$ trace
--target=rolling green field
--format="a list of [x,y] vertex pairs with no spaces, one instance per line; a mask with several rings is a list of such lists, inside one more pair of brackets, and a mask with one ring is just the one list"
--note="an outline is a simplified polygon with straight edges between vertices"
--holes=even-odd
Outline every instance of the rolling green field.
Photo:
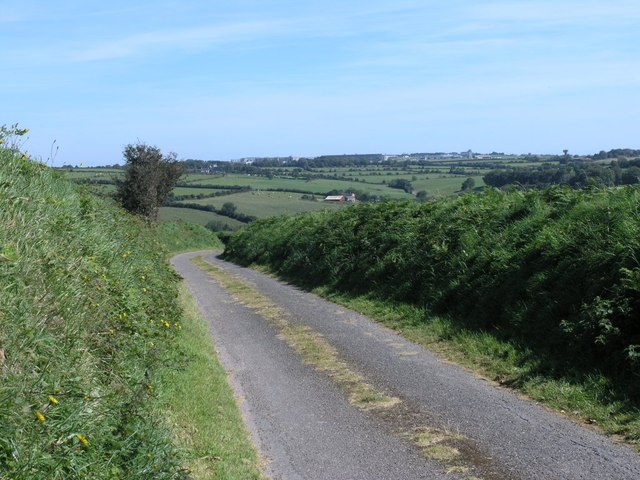
[[223,192],[231,190],[218,189],[208,188],[199,188],[179,187],[175,187],[172,192],[175,196],[192,195],[199,195],[204,194],[204,195]]
[[[460,194],[463,181],[468,177],[474,178],[476,188],[484,185],[477,162],[467,165],[459,160],[448,162],[443,161],[420,165],[415,163],[381,164],[358,166],[311,168],[307,170],[287,166],[259,168],[257,173],[190,173],[183,175],[172,193],[178,203],[195,203],[220,209],[227,202],[233,203],[238,214],[263,218],[280,214],[291,215],[330,208],[340,208],[335,205],[321,202],[322,198],[330,192],[346,192],[355,191],[369,196],[392,200],[410,199],[415,197],[401,189],[388,187],[390,181],[401,179],[411,182],[414,194],[419,191],[426,191],[428,198],[438,198]],[[177,220],[205,225],[212,221],[227,223],[231,229],[239,228],[243,223],[216,213],[189,208],[163,207],[160,212],[160,219],[164,221]],[[66,177],[77,182],[99,182],[110,181],[123,171],[109,168],[81,168],[63,171]],[[116,191],[113,184],[89,183],[91,189],[103,195],[108,195]],[[301,200],[301,194],[315,195],[319,201]],[[233,191],[239,188],[247,188],[249,192]],[[229,195],[213,196],[225,192]]]
[[111,169],[107,168],[92,168],[90,169],[72,169],[70,172],[65,169],[60,170],[65,173],[65,177],[71,180],[75,180],[79,179],[86,180],[109,180],[116,176],[122,175],[122,170]]
[[[243,223],[231,218],[217,214],[217,213],[186,208],[162,207],[159,212],[159,218],[161,222],[171,221],[175,221],[205,225],[212,221],[216,221],[225,223],[233,229],[239,228],[244,225]],[[220,197],[224,199],[229,197]]]
[[396,199],[410,198],[410,195],[401,190],[389,188],[383,185],[368,185],[353,181],[321,179],[312,179],[308,180],[297,178],[275,177],[271,179],[259,176],[236,174],[224,175],[226,176],[196,175],[186,175],[181,182],[195,185],[236,186],[248,186],[255,190],[269,190],[278,189],[288,191],[295,191],[306,192],[318,195],[322,195],[334,190],[344,191],[359,190],[365,190],[372,195],[378,195]]
[[211,205],[218,209],[220,209],[224,203],[231,202],[235,205],[240,212],[260,218],[264,218],[277,215],[293,215],[301,213],[326,209],[334,209],[341,208],[347,205],[346,203],[338,204],[320,201],[305,200],[301,199],[301,194],[286,192],[256,191],[250,191],[219,197],[209,198],[192,201],[202,205]]
[[[435,174],[427,179],[421,178],[411,183],[416,191],[424,190],[428,193],[429,197],[443,197],[452,196],[461,191],[461,183],[468,177],[464,176],[455,176],[451,175],[440,178]],[[474,179],[476,188],[484,185],[484,183],[481,176],[475,176],[471,175],[470,177]]]

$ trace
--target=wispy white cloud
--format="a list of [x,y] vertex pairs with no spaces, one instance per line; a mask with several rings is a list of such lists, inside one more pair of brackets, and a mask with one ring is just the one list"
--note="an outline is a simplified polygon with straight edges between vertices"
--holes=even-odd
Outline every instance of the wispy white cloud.
[[280,33],[284,26],[281,22],[251,22],[225,24],[191,28],[184,28],[155,31],[132,35],[118,39],[106,41],[88,48],[76,51],[71,58],[77,61],[95,61],[122,58],[149,53],[156,49],[191,50],[199,50],[236,42],[244,42]]
[[503,1],[491,3],[474,5],[468,9],[474,19],[494,22],[503,22],[516,23],[520,25],[527,24],[544,24],[549,25],[572,24],[601,24],[609,20],[631,22],[640,20],[640,5],[637,1],[613,0],[609,2],[593,1],[569,1],[562,2],[541,0],[536,2],[530,1],[521,2]]
[[[25,0],[20,6],[0,11],[0,42],[4,47],[0,76],[4,116],[36,130],[47,127],[45,136],[65,141],[66,148],[76,144],[80,161],[82,150],[103,156],[95,162],[118,160],[120,146],[136,136],[193,158],[225,158],[247,155],[368,151],[430,148],[427,139],[434,134],[452,149],[463,148],[469,136],[480,138],[492,149],[509,137],[516,149],[547,148],[556,130],[594,144],[598,149],[635,141],[640,84],[640,29],[640,2],[636,0],[506,0],[431,2],[420,0],[326,0],[317,3],[288,0],[151,0],[98,2]],[[45,158],[50,147],[48,138],[42,145]],[[590,127],[599,135],[584,135]],[[109,143],[115,152],[105,155]],[[153,67],[159,75],[147,75]]]

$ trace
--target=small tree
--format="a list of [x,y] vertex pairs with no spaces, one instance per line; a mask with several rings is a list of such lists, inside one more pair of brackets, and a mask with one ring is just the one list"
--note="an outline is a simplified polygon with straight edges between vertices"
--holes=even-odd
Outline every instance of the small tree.
[[219,212],[221,214],[225,216],[233,218],[236,214],[237,208],[234,203],[230,202],[225,202]]
[[157,147],[141,143],[134,145],[130,144],[125,147],[123,153],[126,163],[124,169],[124,179],[116,179],[116,198],[126,210],[143,216],[150,221],[156,221],[159,207],[164,204],[171,191],[183,172],[183,167],[176,159],[176,154],[163,155]]
[[475,181],[472,177],[468,177],[462,184],[461,189],[464,191],[470,190],[474,188],[475,186]]

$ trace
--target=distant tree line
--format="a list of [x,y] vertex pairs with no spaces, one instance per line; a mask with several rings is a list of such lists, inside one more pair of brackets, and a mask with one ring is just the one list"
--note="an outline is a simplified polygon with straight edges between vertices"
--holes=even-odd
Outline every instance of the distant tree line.
[[397,179],[393,179],[388,182],[388,187],[393,188],[404,190],[407,193],[411,194],[413,191],[413,187],[410,181],[405,179],[399,179],[401,178]]
[[640,160],[627,160],[623,161],[614,161],[607,165],[588,163],[574,163],[566,165],[554,165],[546,164],[530,168],[517,168],[494,170],[487,173],[483,178],[486,185],[499,188],[509,185],[513,185],[525,187],[542,188],[554,185],[567,185],[575,188],[579,188],[589,185],[603,185],[607,186],[620,185],[627,185],[640,183]]
[[179,202],[168,202],[164,205],[167,206],[177,208],[184,208],[197,210],[211,212],[237,220],[244,223],[249,223],[256,220],[257,217],[238,212],[235,204],[231,202],[225,202],[219,210],[214,206],[195,203]]
[[[239,192],[235,189],[230,189],[228,190],[221,190],[210,193],[191,194],[177,195],[171,193],[168,198],[166,202],[174,202],[188,200],[201,199],[210,198],[231,195]],[[241,192],[245,191],[249,191],[252,189],[248,188],[240,190]]]
[[596,160],[607,159],[619,159],[623,157],[628,157],[632,158],[636,157],[640,157],[640,150],[634,149],[623,148],[621,149],[613,149],[606,152],[602,150],[597,154],[590,156]]

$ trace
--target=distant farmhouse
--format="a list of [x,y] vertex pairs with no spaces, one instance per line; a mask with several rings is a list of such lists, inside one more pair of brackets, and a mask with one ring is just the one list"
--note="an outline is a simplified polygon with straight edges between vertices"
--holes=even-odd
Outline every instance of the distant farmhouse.
[[356,196],[353,192],[349,194],[337,195],[330,195],[325,197],[324,201],[329,202],[338,202],[336,203],[345,202],[356,202]]

